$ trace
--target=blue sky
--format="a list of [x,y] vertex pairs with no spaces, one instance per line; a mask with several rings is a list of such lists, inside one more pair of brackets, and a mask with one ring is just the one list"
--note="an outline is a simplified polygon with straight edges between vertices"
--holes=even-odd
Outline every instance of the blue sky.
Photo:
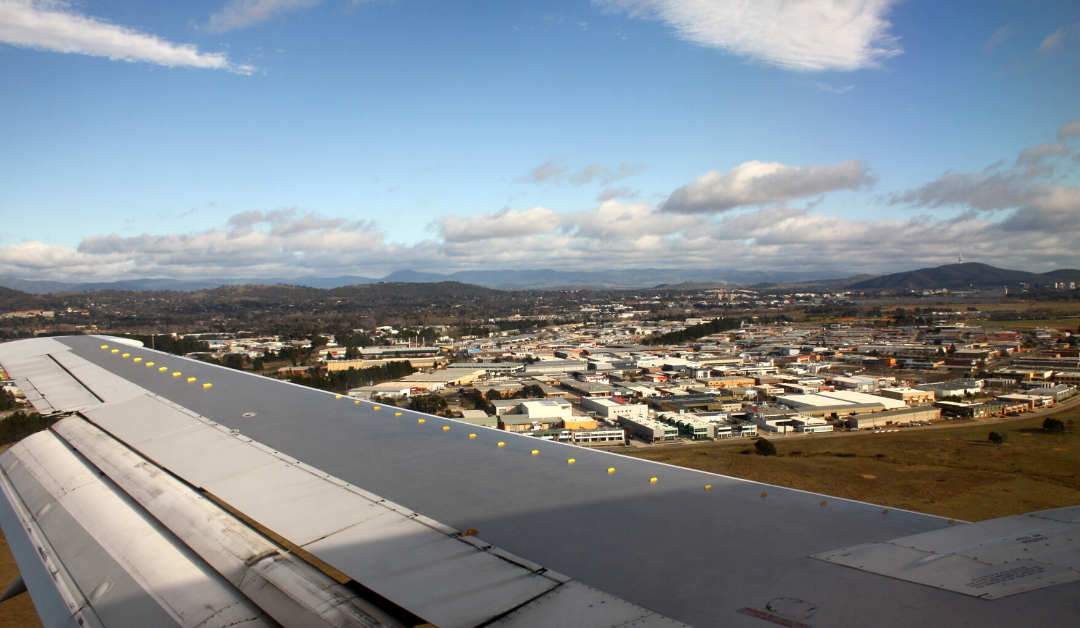
[[1069,1],[769,0],[748,4],[723,0],[601,0],[455,3],[430,0],[225,0],[173,3],[31,0],[0,0],[0,216],[0,275],[45,279],[378,276],[397,269],[701,267],[776,270],[887,272],[952,262],[962,245],[966,259],[1036,271],[1080,266],[1080,5]]

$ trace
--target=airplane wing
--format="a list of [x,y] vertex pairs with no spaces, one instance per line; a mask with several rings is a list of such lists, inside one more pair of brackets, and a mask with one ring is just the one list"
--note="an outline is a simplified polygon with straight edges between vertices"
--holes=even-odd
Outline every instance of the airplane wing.
[[0,455],[0,523],[45,626],[260,626],[615,627],[692,626],[696,627],[955,626],[1070,625],[1080,613],[1080,506],[972,524],[711,474],[513,434],[337,395],[146,349],[119,338],[85,336],[23,340],[0,345],[0,362],[40,412],[65,415],[50,430],[30,436]]

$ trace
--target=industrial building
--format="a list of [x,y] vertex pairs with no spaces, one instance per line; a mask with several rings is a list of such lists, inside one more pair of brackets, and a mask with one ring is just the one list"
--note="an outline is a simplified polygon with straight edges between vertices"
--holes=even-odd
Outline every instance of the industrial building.
[[936,395],[934,391],[908,388],[883,388],[878,393],[883,397],[899,400],[910,406],[933,404],[936,399]]
[[625,403],[621,398],[594,398],[582,397],[581,402],[582,407],[588,411],[594,412],[599,416],[613,420],[621,418],[646,419],[648,415],[648,406],[644,404]]
[[835,418],[849,415],[905,408],[906,404],[899,400],[851,391],[828,391],[809,395],[791,395],[777,397],[777,402],[808,416],[824,417],[829,416]]
[[676,439],[678,432],[678,428],[663,423],[652,419],[642,418],[634,418],[620,417],[618,420],[620,425],[630,434],[635,435],[649,442],[655,442],[672,441]]
[[930,422],[940,419],[941,409],[933,406],[917,406],[908,408],[852,416],[846,419],[846,426],[853,429],[864,429],[919,422]]

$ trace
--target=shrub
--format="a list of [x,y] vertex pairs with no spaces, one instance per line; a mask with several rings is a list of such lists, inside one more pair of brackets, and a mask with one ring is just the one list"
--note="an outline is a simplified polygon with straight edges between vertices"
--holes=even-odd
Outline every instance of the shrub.
[[773,456],[777,455],[777,450],[774,444],[768,440],[763,438],[757,440],[755,443],[755,449],[758,454],[766,456]]
[[993,443],[999,445],[1003,443],[1005,439],[1003,435],[995,431],[991,431],[989,434],[989,440]]
[[1060,420],[1053,418],[1046,418],[1043,423],[1043,429],[1053,433],[1063,433],[1065,430],[1065,424]]

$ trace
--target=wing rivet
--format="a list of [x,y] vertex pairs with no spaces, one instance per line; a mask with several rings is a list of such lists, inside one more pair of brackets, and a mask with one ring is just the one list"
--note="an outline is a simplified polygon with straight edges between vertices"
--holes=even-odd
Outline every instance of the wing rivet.
[[882,514],[888,514],[888,509],[884,509],[882,512]]
[[341,399],[342,397],[342,395],[338,394],[339,395],[335,395],[335,399]]
[[149,367],[147,368],[154,366],[155,363],[153,362],[146,362],[146,367]]
[[[573,464],[577,461],[575,459],[571,458],[572,459],[568,459],[568,464]],[[538,452],[533,452],[536,453]]]
[[101,345],[101,349],[107,349],[108,347],[108,345]]
[[140,357],[136,357],[135,359],[134,357],[134,362],[138,362],[142,361],[142,358]]
[[473,536],[477,534],[478,534],[478,530],[471,528],[461,533],[462,536]]
[[355,399],[354,404],[360,404],[360,400],[356,400]]
[[119,353],[119,350],[117,349],[113,349],[112,348],[111,353]]
[[189,377],[188,379],[187,377],[187,382],[191,383],[196,381],[196,378],[194,377]]
[[129,353],[125,353],[121,356],[125,358],[130,356],[130,354]]
[[650,483],[654,483],[658,482],[658,478],[654,478],[656,477],[650,479]]
[[181,375],[181,373],[179,372],[174,372],[172,376],[175,377],[180,377]]
[[422,423],[421,424],[426,422],[426,420],[422,418],[420,418],[419,420],[418,418],[418,423]]
[[471,434],[470,433],[469,438],[472,439],[476,438],[476,434]]
[[402,416],[402,413],[401,412],[397,412],[396,414],[395,412],[395,416]]
[[164,372],[168,370],[168,368],[166,367],[159,367],[159,369],[157,369],[161,372]]
[[498,445],[498,447],[504,447],[505,443],[503,442],[499,442]]
[[381,409],[381,406],[374,406],[374,410],[376,410],[376,411]]
[[442,430],[445,431],[447,431],[451,428],[448,426],[443,426]]
[[609,473],[613,473],[615,472],[615,468],[613,467],[611,468],[609,468],[607,472]]
[[766,492],[762,492],[760,496],[763,498],[767,497],[768,493]]
[[713,487],[710,485],[705,485],[704,488],[705,490],[709,490]]
[[208,388],[212,387],[212,384],[210,383],[205,383],[201,386],[204,388]]
[[820,502],[821,507],[822,506],[825,506],[827,502],[824,500]]

